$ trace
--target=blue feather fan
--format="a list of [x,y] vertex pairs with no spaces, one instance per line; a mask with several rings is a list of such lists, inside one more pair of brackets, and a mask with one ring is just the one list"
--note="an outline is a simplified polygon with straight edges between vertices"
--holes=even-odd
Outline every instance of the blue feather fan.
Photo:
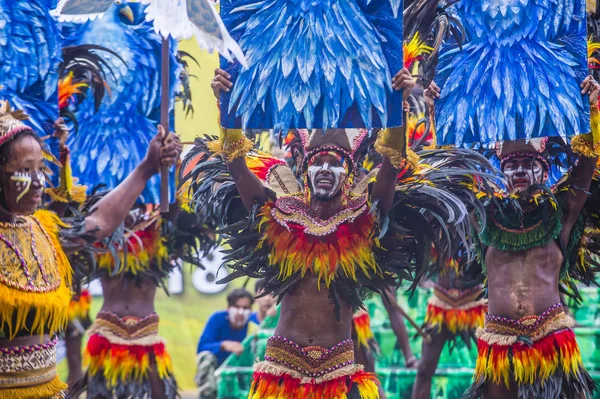
[[238,127],[257,129],[272,128],[277,132],[286,131],[290,128],[317,128],[398,126],[402,124],[402,94],[391,89],[392,76],[403,67],[402,46],[402,0],[262,0],[221,0],[221,14],[226,27],[245,52],[250,68],[242,71],[239,64],[229,64],[222,58],[222,68],[232,75],[234,86],[230,93],[224,93],[221,98],[221,121],[223,126],[231,128]]
[[436,104],[436,127],[442,144],[482,143],[487,144],[503,140],[556,136],[566,139],[575,135],[588,132],[590,126],[588,100],[580,94],[580,85],[588,73],[586,46],[585,0],[461,0],[453,11],[460,17],[467,34],[466,43],[461,50],[451,43],[441,50],[436,81],[442,89],[441,97]]

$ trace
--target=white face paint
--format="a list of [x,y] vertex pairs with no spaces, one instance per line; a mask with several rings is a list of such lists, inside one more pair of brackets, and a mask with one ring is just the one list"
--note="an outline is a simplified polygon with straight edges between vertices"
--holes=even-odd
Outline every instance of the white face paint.
[[326,200],[333,198],[341,189],[347,174],[345,167],[341,166],[332,166],[327,162],[321,163],[317,162],[314,164],[309,166],[308,173],[309,178],[314,195],[319,199]]
[[540,162],[531,157],[516,157],[505,163],[503,170],[508,186],[510,192],[527,190],[531,185],[536,184],[543,183],[545,179],[544,169]]
[[249,318],[251,314],[251,310],[242,308],[232,307],[228,307],[228,314],[230,323],[237,328],[241,328],[247,323]]
[[39,182],[43,185],[45,184],[45,177],[43,172],[39,171],[33,172],[14,172],[10,179],[15,182],[18,194],[16,200],[17,203],[29,192],[33,178],[33,174],[35,174]]

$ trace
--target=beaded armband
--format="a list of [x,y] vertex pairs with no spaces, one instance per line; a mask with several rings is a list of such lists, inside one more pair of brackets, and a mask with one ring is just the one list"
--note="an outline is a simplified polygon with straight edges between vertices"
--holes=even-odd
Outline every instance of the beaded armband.
[[597,106],[592,106],[591,113],[591,133],[576,136],[572,139],[571,144],[573,152],[591,158],[597,158],[600,154],[600,112]]
[[[217,155],[221,155],[227,163],[233,162],[236,158],[243,157],[252,149],[253,145],[252,141],[245,136],[241,129],[227,129],[221,126],[220,127],[220,134],[219,139],[207,143],[207,146],[210,151]],[[220,113],[219,115],[219,126],[220,124]]]

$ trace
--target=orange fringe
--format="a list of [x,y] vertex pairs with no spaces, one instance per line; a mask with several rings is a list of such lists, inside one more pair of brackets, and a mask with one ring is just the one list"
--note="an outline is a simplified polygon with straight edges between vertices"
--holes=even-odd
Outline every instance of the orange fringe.
[[92,299],[91,295],[88,290],[83,290],[77,299],[72,299],[69,305],[69,320],[82,319],[88,318]]
[[568,329],[553,333],[534,343],[532,347],[520,342],[511,346],[491,345],[482,340],[478,340],[478,356],[475,371],[475,380],[482,378],[495,384],[504,383],[508,388],[511,377],[518,384],[533,384],[535,380],[543,383],[559,369],[567,375],[576,376],[582,364],[580,351],[575,339],[575,335],[572,330]]
[[248,399],[348,399],[347,395],[355,384],[357,384],[361,399],[379,399],[377,378],[374,374],[360,371],[353,375],[341,377],[318,384],[313,383],[301,384],[301,380],[287,375],[278,376],[266,373],[254,373],[252,384]]
[[487,305],[482,305],[476,306],[470,309],[463,310],[459,309],[446,309],[440,308],[429,303],[425,319],[425,324],[432,327],[437,327],[439,333],[444,326],[449,332],[456,335],[460,331],[469,331],[474,330],[479,327],[483,327],[484,323],[485,315],[487,311]]
[[374,335],[371,329],[371,323],[370,316],[367,311],[362,311],[354,315],[353,319],[354,325],[358,346],[366,348],[369,348],[369,341],[374,339]]
[[112,387],[116,387],[119,382],[125,382],[133,380],[137,380],[147,377],[150,370],[150,354],[153,353],[159,377],[162,379],[173,375],[173,371],[171,358],[167,352],[163,343],[158,343],[150,346],[128,345],[122,345],[114,344],[104,337],[98,334],[92,334],[87,344],[84,355],[86,365],[90,374],[94,375],[100,372],[104,374],[107,382]]

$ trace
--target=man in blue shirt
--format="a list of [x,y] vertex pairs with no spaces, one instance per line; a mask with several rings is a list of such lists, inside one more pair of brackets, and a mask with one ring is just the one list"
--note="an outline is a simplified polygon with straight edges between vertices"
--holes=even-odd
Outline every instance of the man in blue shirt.
[[247,335],[248,327],[249,322],[259,323],[256,313],[252,313],[251,309],[254,302],[254,298],[251,293],[243,289],[235,289],[227,296],[228,306],[227,310],[217,312],[211,315],[200,338],[197,349],[198,354],[205,351],[209,351],[216,356],[218,365],[221,365],[232,352],[239,356],[244,349],[241,343]]
[[196,376],[199,398],[204,399],[211,399],[216,397],[216,380],[214,376],[215,369],[223,363],[232,352],[239,356],[245,349],[241,343],[247,335],[249,322],[259,323],[257,313],[252,313],[251,309],[254,302],[254,296],[245,289],[233,289],[227,297],[228,305],[227,310],[216,312],[210,317],[200,338],[197,349],[197,362],[198,372]]

